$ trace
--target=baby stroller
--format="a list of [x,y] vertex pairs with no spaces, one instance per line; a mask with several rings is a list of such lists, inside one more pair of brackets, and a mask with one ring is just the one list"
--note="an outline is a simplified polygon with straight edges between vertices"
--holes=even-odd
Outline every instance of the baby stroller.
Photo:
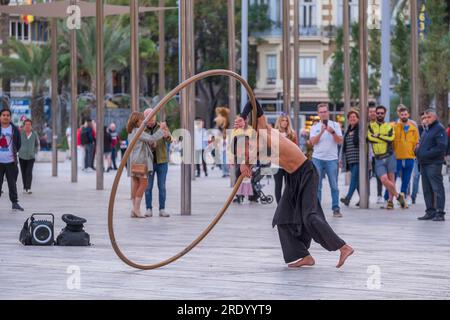
[[252,169],[253,173],[251,180],[252,187],[254,192],[254,199],[256,202],[259,198],[261,204],[270,204],[272,203],[274,199],[272,195],[265,195],[265,194],[262,190],[264,186],[264,185],[261,184],[261,180],[264,178],[264,174],[261,173],[262,165],[258,166],[256,166]]

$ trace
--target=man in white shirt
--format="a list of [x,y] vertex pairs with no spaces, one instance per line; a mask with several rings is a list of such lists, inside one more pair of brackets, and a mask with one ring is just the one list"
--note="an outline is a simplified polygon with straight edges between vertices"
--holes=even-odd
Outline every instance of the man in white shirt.
[[204,152],[208,144],[207,130],[204,127],[204,122],[202,118],[196,118],[195,122],[194,137],[195,157],[196,173],[196,177],[200,177],[200,164],[202,164],[204,173],[206,178],[208,175],[207,170],[207,166],[204,157]]
[[18,203],[17,187],[16,184],[19,170],[17,164],[18,162],[17,153],[21,146],[21,137],[18,129],[11,121],[11,111],[8,109],[2,109],[0,112],[0,196],[5,174],[6,176],[9,192],[9,197],[12,204],[12,209],[14,210],[25,211]]
[[321,201],[322,183],[325,174],[327,175],[330,185],[332,197],[332,208],[334,217],[343,217],[340,211],[339,202],[338,175],[338,145],[343,143],[342,131],[339,123],[329,120],[330,115],[329,112],[328,104],[324,103],[318,104],[318,114],[321,120],[320,122],[312,126],[310,133],[310,140],[314,147],[312,160],[317,169],[320,176],[318,190],[318,195],[319,201]]

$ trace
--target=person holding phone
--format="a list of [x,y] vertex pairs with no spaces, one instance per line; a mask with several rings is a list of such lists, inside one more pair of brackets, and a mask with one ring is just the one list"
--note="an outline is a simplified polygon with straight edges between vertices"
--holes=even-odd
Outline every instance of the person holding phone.
[[342,144],[343,140],[341,126],[336,122],[329,120],[330,115],[329,108],[327,103],[322,103],[317,106],[318,111],[318,115],[321,121],[313,126],[312,126],[310,134],[310,140],[314,148],[312,160],[319,174],[318,195],[319,201],[321,201],[322,187],[322,180],[327,174],[331,190],[332,198],[332,204],[333,216],[338,218],[342,217],[342,213],[340,212],[339,201],[338,176],[338,158],[338,145]]

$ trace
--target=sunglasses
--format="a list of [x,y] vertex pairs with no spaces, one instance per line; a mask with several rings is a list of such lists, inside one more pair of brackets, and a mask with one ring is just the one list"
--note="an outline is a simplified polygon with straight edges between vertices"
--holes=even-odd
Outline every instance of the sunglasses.
[[380,115],[385,115],[385,112],[378,112],[375,114]]

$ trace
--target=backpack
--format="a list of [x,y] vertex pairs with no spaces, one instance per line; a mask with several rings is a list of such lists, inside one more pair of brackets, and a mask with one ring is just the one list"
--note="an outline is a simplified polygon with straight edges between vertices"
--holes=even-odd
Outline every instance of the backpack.
[[86,145],[90,143],[91,142],[89,138],[89,129],[87,128],[83,128],[81,132],[80,137],[81,145]]

